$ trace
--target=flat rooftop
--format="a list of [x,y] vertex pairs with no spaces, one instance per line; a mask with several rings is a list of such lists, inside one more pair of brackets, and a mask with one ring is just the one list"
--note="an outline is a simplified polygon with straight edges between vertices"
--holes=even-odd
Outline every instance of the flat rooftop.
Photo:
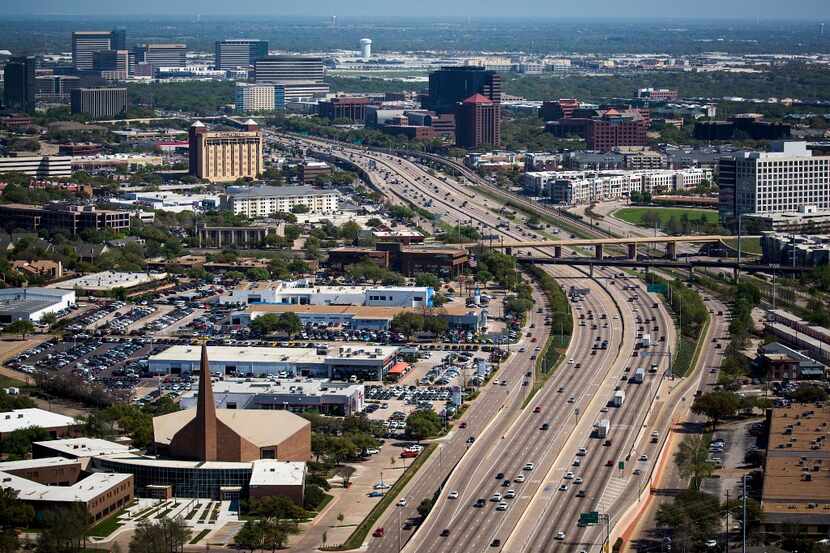
[[764,514],[820,514],[830,519],[830,444],[827,439],[830,434],[830,407],[816,404],[800,405],[771,409],[770,431],[762,494],[762,510]]
[[87,275],[73,279],[56,283],[50,285],[51,288],[55,288],[69,290],[77,289],[95,291],[109,291],[119,288],[123,288],[127,289],[161,280],[167,277],[167,273],[146,273],[144,272],[138,273],[105,271]]
[[50,307],[56,304],[59,300],[57,297],[54,301],[40,300],[4,300],[0,299],[0,316],[13,316],[19,314],[31,314]]
[[[283,313],[290,312],[298,314],[321,315],[352,315],[357,318],[362,319],[372,318],[377,319],[391,319],[397,314],[409,311],[421,314],[422,309],[405,307],[367,306],[297,305],[290,305],[259,303],[248,305],[244,311],[249,314],[256,313]],[[432,310],[435,315],[463,316],[475,310],[472,308],[468,308],[460,304],[448,304]]]
[[87,502],[105,493],[115,486],[132,478],[132,474],[94,473],[71,486],[49,486],[16,476],[9,473],[0,471],[0,488],[10,488],[18,492],[18,499],[26,501],[67,502]]
[[[225,378],[224,380],[213,382],[212,387],[215,396],[222,394],[293,394],[307,396],[340,395],[348,395],[364,389],[363,384],[334,383],[324,379],[298,378],[237,378],[231,379]],[[198,388],[194,383],[194,389],[189,391],[182,395],[182,402],[198,396]]]
[[252,474],[249,483],[250,486],[301,486],[304,481],[306,469],[306,463],[300,462],[290,462],[268,459],[258,460],[253,462]]
[[49,449],[62,454],[77,457],[88,457],[118,453],[125,453],[133,450],[128,446],[106,440],[95,438],[68,438],[64,439],[34,442],[37,445]]
[[270,197],[296,197],[319,196],[335,195],[340,194],[335,190],[321,189],[310,186],[256,186],[243,189],[233,189],[229,194],[233,200],[253,198]]
[[34,459],[25,459],[21,460],[0,462],[0,472],[37,468],[44,468],[67,465],[79,465],[80,461],[76,459],[72,459],[57,456],[59,457],[50,457]]
[[[396,354],[399,348],[395,346],[348,346],[328,349],[327,353],[320,353],[314,348],[280,348],[258,347],[222,346],[207,346],[210,363],[237,364],[253,363],[266,364],[323,364],[328,359],[358,359],[365,360],[384,359]],[[149,362],[184,362],[199,363],[201,358],[200,347],[185,345],[175,345],[149,358]]]
[[10,433],[17,430],[35,426],[43,428],[62,428],[75,425],[77,422],[74,418],[37,408],[28,408],[9,411],[0,413],[0,434]]

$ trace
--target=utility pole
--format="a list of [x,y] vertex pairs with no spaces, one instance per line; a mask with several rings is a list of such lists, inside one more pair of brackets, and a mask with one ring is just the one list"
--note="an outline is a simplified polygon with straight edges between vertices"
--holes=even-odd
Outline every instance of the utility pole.
[[748,476],[744,475],[742,481],[742,553],[746,553],[746,535],[747,521],[746,519],[747,515],[746,506],[747,502],[746,491],[746,485],[747,477]]

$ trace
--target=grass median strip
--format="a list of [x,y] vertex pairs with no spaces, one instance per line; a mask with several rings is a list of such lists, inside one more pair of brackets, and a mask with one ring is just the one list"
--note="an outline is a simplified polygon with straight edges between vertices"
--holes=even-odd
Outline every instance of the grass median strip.
[[434,451],[438,445],[433,443],[426,447],[423,453],[417,457],[412,464],[396,482],[375,506],[344,543],[335,547],[321,548],[321,550],[336,551],[342,551],[356,549],[360,547],[371,529],[383,513],[395,500],[406,485],[422,466]]

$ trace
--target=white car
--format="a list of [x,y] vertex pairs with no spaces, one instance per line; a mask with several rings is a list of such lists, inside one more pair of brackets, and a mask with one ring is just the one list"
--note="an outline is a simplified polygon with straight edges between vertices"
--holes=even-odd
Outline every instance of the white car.
[[642,470],[638,468],[634,470],[633,471],[633,475],[634,475],[638,476],[642,474]]
[[499,511],[506,511],[508,507],[508,503],[503,501],[502,501],[497,505],[496,510]]
[[573,481],[574,485],[578,485],[583,483],[583,479],[580,477],[575,477]]
[[646,454],[642,454],[639,458],[639,461],[643,462],[647,462],[648,461],[648,457]]
[[579,456],[586,456],[588,451],[587,448],[582,447],[578,449],[577,454]]
[[514,479],[515,482],[520,483],[524,482],[525,480],[525,478],[524,474],[518,474]]
[[527,463],[523,466],[523,470],[528,471],[532,471],[535,467],[536,466],[532,463]]
[[571,358],[568,363],[570,364],[574,364],[575,362],[576,361],[572,358]]
[[511,499],[516,497],[516,491],[512,489],[510,489],[505,493],[504,498],[507,499]]
[[401,498],[398,502],[397,505],[400,507],[404,507],[407,505],[407,501],[405,498]]
[[562,531],[558,531],[556,534],[556,539],[559,540],[564,540],[565,538],[565,533]]
[[460,496],[459,495],[458,491],[450,491],[448,495],[448,499],[456,499]]
[[377,483],[372,487],[376,490],[380,490],[392,488],[390,487],[392,486],[382,481]]
[[568,403],[572,404],[575,403],[575,396],[570,396],[568,400]]
[[366,454],[369,455],[374,455],[379,453],[380,452],[379,449],[375,448],[369,448],[367,449],[366,450]]
[[559,487],[559,491],[568,491],[569,487],[567,483],[562,483]]
[[570,471],[567,471],[563,477],[563,478],[567,480],[572,480],[574,477],[574,473]]
[[502,494],[499,492],[495,492],[490,499],[490,501],[497,502],[501,502],[502,498]]

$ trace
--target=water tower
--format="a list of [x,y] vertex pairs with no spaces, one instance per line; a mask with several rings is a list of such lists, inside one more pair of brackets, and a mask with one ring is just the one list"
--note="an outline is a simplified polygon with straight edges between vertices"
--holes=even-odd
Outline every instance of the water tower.
[[368,38],[364,38],[360,40],[360,57],[365,60],[368,60],[371,56],[372,40]]

